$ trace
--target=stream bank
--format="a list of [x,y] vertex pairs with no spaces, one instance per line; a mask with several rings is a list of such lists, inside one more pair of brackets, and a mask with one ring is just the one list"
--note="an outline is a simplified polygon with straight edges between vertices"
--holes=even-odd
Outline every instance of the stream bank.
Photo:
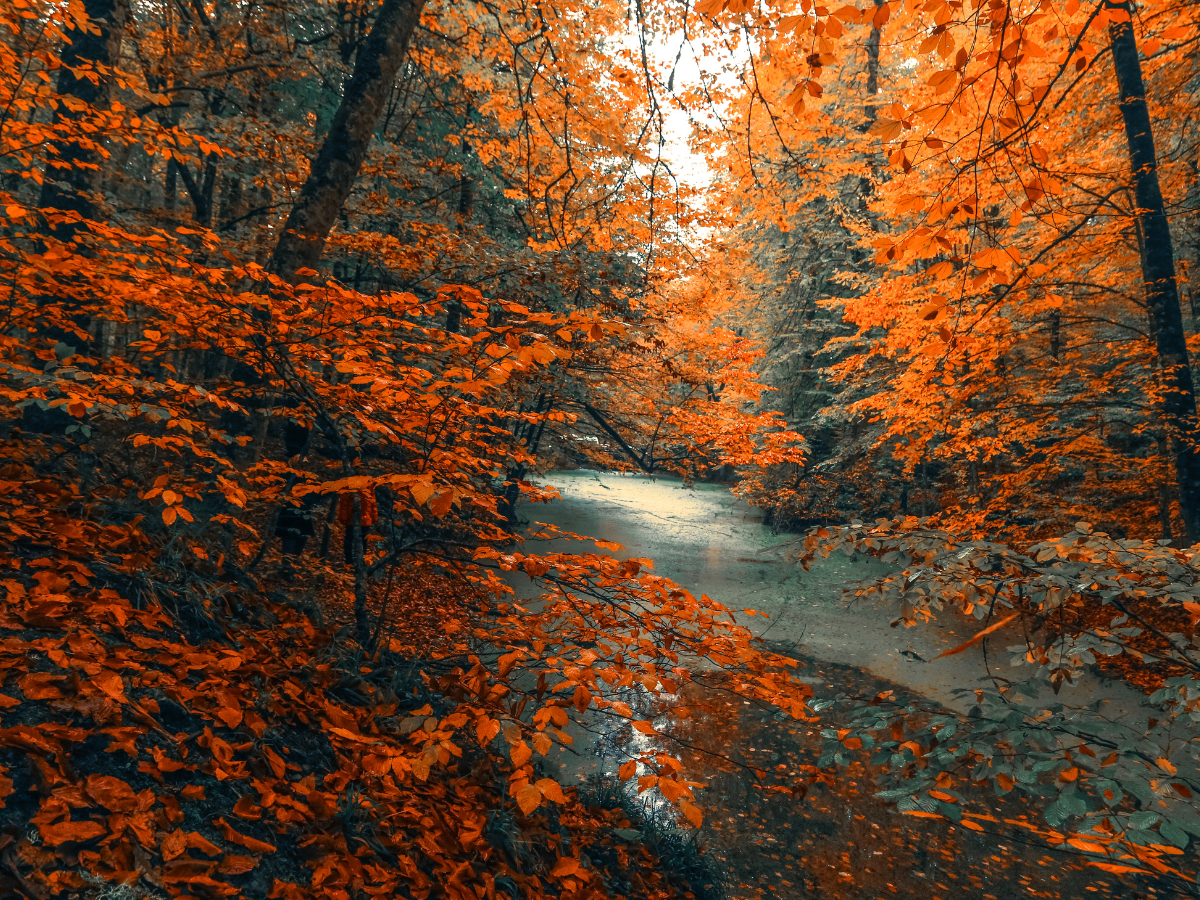
[[[830,898],[849,900],[872,897],[981,898],[1086,896],[1155,897],[1164,895],[1082,866],[1076,856],[1031,844],[1019,828],[998,822],[993,832],[978,834],[947,822],[906,816],[875,799],[872,777],[860,763],[840,772],[834,788],[817,787],[804,798],[762,792],[749,771],[756,767],[786,771],[817,761],[821,742],[819,727],[784,719],[719,692],[685,698],[694,714],[683,720],[664,713],[654,726],[669,737],[662,747],[682,759],[688,778],[707,784],[697,797],[706,812],[703,842],[729,871],[731,897]],[[974,623],[951,616],[925,627],[891,629],[892,612],[866,603],[845,604],[841,589],[888,571],[877,559],[839,555],[817,561],[809,572],[782,559],[777,547],[795,536],[774,534],[759,514],[718,485],[685,486],[680,481],[581,470],[551,473],[545,480],[560,490],[561,501],[521,507],[524,518],[624,546],[615,556],[651,558],[657,573],[722,602],[775,649],[793,656],[818,696],[893,690],[902,696],[915,693],[953,708],[950,692],[987,676],[980,647],[936,662],[924,662],[972,636]],[[564,784],[611,775],[620,759],[611,750],[645,738],[625,728],[585,745],[581,754],[556,760]],[[533,541],[526,546],[530,552],[597,550],[574,540]],[[1023,799],[1001,803],[999,818],[1039,817]],[[996,808],[996,798],[984,790],[965,793],[970,809]],[[1098,684],[1093,679],[1073,687],[1074,700],[1085,700]],[[1137,706],[1140,698],[1131,691],[1122,702]],[[748,608],[767,617],[737,612]]]

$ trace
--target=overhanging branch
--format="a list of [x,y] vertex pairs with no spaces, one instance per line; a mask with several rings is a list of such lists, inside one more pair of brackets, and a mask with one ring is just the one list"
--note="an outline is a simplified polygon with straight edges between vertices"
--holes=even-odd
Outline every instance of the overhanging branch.
[[616,441],[627,455],[647,474],[653,474],[653,458],[648,462],[630,446],[612,426],[608,423],[600,412],[589,403],[584,402],[583,407],[589,415],[606,433]]

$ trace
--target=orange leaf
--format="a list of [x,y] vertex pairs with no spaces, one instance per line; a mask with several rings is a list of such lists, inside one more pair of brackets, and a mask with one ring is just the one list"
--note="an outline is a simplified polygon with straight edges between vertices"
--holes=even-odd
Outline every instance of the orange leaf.
[[286,765],[282,758],[271,747],[264,747],[264,756],[274,775],[278,778],[282,778],[286,771]]
[[1139,867],[1091,861],[1089,860],[1087,864],[1105,871],[1117,874],[1128,873],[1133,873],[1148,874],[1148,870]]
[[703,823],[703,813],[699,806],[684,798],[680,803],[680,808],[688,819],[696,828],[700,828]]
[[211,857],[219,856],[224,852],[209,840],[201,835],[193,832],[186,835],[187,846],[197,850]]
[[573,696],[573,701],[578,711],[582,713],[587,709],[591,702],[592,696],[589,690],[582,684],[577,686]]
[[235,875],[245,874],[256,867],[257,861],[253,858],[248,856],[234,855],[226,855],[219,864],[218,869],[222,874]]
[[528,814],[532,813],[541,804],[542,798],[542,793],[536,785],[532,784],[527,784],[519,790],[516,796],[517,803],[523,813]]
[[531,750],[524,740],[518,742],[511,747],[511,757],[512,763],[515,767],[519,768],[527,762],[531,756]]
[[418,505],[426,503],[435,492],[435,488],[429,482],[418,481],[409,488],[414,498]]
[[262,853],[275,852],[277,848],[270,844],[239,833],[222,817],[212,822],[221,832],[225,839],[238,844],[256,853]]
[[1110,848],[1102,844],[1079,838],[1071,838],[1066,842],[1070,845],[1085,852],[1105,854]]
[[136,809],[138,804],[137,796],[131,787],[122,780],[112,776],[89,775],[85,784],[85,791],[95,802],[113,812],[130,812]]
[[556,863],[550,874],[559,877],[572,875],[580,869],[580,861],[572,857],[560,857]]
[[952,649],[943,652],[932,658],[937,659],[948,656],[955,655],[964,651],[980,641],[989,634],[994,632],[1015,619],[1019,618],[1022,613],[1018,612],[1010,615],[977,633],[976,635],[966,642]]
[[346,729],[339,727],[326,725],[325,730],[335,735],[345,739],[362,743],[378,743],[380,742],[376,739],[352,732]]
[[177,857],[184,852],[187,847],[187,839],[185,833],[179,830],[176,830],[165,835],[160,842],[160,847],[164,860],[168,861]]
[[262,814],[262,808],[254,803],[248,795],[244,795],[237,801],[233,807],[233,813],[241,818],[249,820],[257,820],[261,818]]
[[119,702],[127,703],[128,701],[124,694],[124,682],[119,674],[109,671],[102,671],[91,679],[91,683],[106,695]]
[[500,733],[500,725],[498,721],[488,716],[482,716],[477,723],[477,738],[478,742],[481,746],[485,746]]
[[646,734],[657,734],[658,732],[654,728],[651,722],[647,721],[635,721],[632,726],[641,733]]
[[549,778],[544,778],[536,782],[536,786],[543,797],[555,803],[566,804],[566,798],[559,783],[553,779]]
[[922,320],[931,321],[937,318],[945,304],[944,300],[940,298],[928,303],[919,311],[918,315]]
[[68,820],[59,823],[39,825],[39,830],[46,846],[56,846],[68,842],[80,842],[87,841],[108,833],[108,829],[98,822],[90,821],[72,821]]
[[620,766],[618,773],[619,779],[623,781],[630,779],[636,774],[637,764],[635,760],[630,760]]
[[58,699],[65,696],[59,684],[64,681],[64,676],[51,673],[31,673],[25,675],[18,681],[18,685],[28,700]]
[[443,517],[450,511],[455,495],[454,490],[445,490],[437,495],[429,504],[430,510],[439,518]]

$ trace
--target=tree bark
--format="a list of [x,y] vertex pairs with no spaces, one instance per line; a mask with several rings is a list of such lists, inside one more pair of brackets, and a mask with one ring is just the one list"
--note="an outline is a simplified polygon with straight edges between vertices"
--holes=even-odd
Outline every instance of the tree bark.
[[[113,84],[111,70],[118,61],[128,12],[128,0],[84,0],[84,10],[88,19],[87,27],[81,29],[74,20],[66,32],[56,90],[60,96],[75,98],[93,109],[109,106]],[[97,218],[93,195],[102,183],[101,155],[90,146],[69,139],[50,143],[38,205],[41,210],[79,214],[79,219],[46,223],[44,234],[64,243],[73,242],[89,221]],[[58,306],[59,321],[44,322],[40,329],[42,339],[70,348],[67,353],[73,353],[88,343],[89,317],[81,312],[77,301],[44,297],[38,302],[44,310]],[[22,409],[21,428],[27,433],[62,434],[74,421],[62,407],[44,408],[36,403]],[[86,113],[73,111],[60,103],[53,114],[53,124],[59,124],[81,119]],[[76,75],[74,70],[90,70],[101,68],[95,81]]]
[[[881,28],[873,19],[871,30],[866,41],[866,76],[864,111],[864,121],[859,130],[865,134],[876,124],[878,112],[877,105],[878,100]],[[865,213],[869,200],[874,192],[874,180],[864,175],[859,177],[859,208]],[[876,11],[882,4],[884,0],[875,0]],[[870,164],[876,178],[878,177],[877,166]]]
[[[111,68],[118,62],[128,13],[128,0],[84,0],[84,10],[95,31],[71,27],[66,32],[67,41],[61,52],[61,66],[55,91],[60,95],[73,97],[93,108],[109,106],[114,80],[103,71],[96,80],[77,76],[74,69]],[[78,213],[85,220],[96,218],[92,197],[102,176],[97,151],[70,140],[53,143],[39,200],[39,208]],[[79,222],[61,222],[51,227],[48,232],[57,239],[65,242],[73,239],[82,227]],[[79,117],[60,105],[53,116],[56,122]]]
[[207,229],[212,227],[213,203],[219,155],[214,153],[203,156],[204,166],[200,182],[195,180],[186,166],[173,161],[179,174],[183,178],[186,189],[194,207],[193,220],[198,224]]
[[290,214],[269,266],[270,271],[286,280],[293,280],[298,269],[316,267],[330,232],[350,193],[368,149],[389,91],[406,54],[411,36],[427,0],[385,0],[369,35],[358,50],[354,70],[332,124],[298,200]]
[[[866,42],[867,63],[866,68],[866,94],[867,98],[864,111],[869,126],[875,123],[877,116],[876,106],[879,83],[879,72],[881,28],[872,23],[872,27]],[[883,0],[875,0],[876,9],[882,5]]]
[[1200,456],[1195,452],[1196,426],[1196,405],[1176,278],[1173,245],[1158,176],[1155,145],[1135,36],[1132,27],[1132,3],[1108,1],[1108,9],[1127,13],[1127,21],[1110,21],[1109,34],[1135,188],[1138,221],[1142,237],[1141,266],[1147,305],[1155,323],[1156,348],[1163,383],[1162,414],[1174,446],[1178,498],[1189,541],[1200,541]]

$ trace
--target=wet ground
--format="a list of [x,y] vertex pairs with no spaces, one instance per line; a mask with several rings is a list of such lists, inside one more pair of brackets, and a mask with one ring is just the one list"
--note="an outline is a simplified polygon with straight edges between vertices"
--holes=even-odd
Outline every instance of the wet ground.
[[[1040,818],[1023,800],[997,804],[988,790],[966,795],[967,808],[997,816],[982,835],[947,822],[903,815],[874,798],[872,775],[860,764],[840,773],[834,787],[818,785],[804,797],[765,791],[752,769],[768,770],[780,777],[816,762],[821,742],[817,727],[782,719],[719,691],[707,690],[686,697],[689,718],[659,717],[655,728],[677,739],[667,745],[684,763],[690,778],[708,785],[697,796],[707,813],[703,842],[729,875],[731,897],[830,898],[846,899],[895,897],[1002,899],[1012,897],[1164,897],[1155,887],[1084,868],[1078,857],[1039,844],[1011,822]],[[523,508],[524,517],[625,546],[619,556],[651,557],[657,571],[736,610],[756,609],[770,617],[738,615],[739,620],[797,659],[818,696],[895,690],[950,704],[950,688],[971,685],[987,672],[979,647],[938,662],[924,662],[973,635],[972,623],[953,618],[920,628],[892,630],[893,611],[843,602],[842,588],[886,571],[876,560],[838,555],[817,563],[809,573],[783,560],[778,547],[793,536],[773,534],[757,514],[720,487],[583,471],[553,473],[546,480],[560,489],[562,501]],[[570,782],[612,771],[619,762],[613,748],[647,739],[628,730],[578,742],[585,755],[560,759],[561,781]],[[580,544],[555,540],[548,549],[580,550]],[[1087,683],[1075,689],[1081,701],[1097,686]],[[1139,696],[1131,692],[1122,702],[1137,706]]]

